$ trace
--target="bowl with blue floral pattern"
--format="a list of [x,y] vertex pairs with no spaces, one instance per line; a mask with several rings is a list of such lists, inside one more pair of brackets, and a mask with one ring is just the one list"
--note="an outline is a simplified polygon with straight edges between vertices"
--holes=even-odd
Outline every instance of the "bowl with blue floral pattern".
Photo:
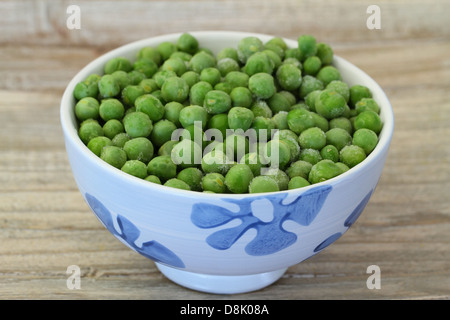
[[[142,47],[155,46],[164,41],[175,42],[181,34],[169,34],[133,42],[104,54],[83,68],[69,83],[61,101],[61,120],[68,159],[77,185],[84,199],[94,214],[114,237],[139,254],[154,261],[160,272],[175,283],[190,289],[217,294],[228,294],[249,292],[267,287],[282,277],[287,269],[321,252],[338,239],[352,226],[364,210],[374,192],[382,173],[393,133],[394,119],[390,102],[380,86],[362,70],[338,56],[334,56],[333,65],[340,70],[342,77],[349,85],[358,84],[368,86],[380,107],[380,115],[383,125],[377,146],[364,161],[337,177],[301,188],[272,192],[251,194],[209,193],[177,189],[149,182],[130,175],[106,163],[90,151],[80,139],[74,109],[75,102],[73,91],[77,83],[94,73],[101,73],[106,62],[113,57],[123,56],[133,58]],[[257,36],[265,42],[274,36],[241,32],[215,31],[192,32],[202,46],[216,52],[226,47],[236,47],[240,39],[247,36]],[[288,46],[297,46],[296,40],[284,39]]]

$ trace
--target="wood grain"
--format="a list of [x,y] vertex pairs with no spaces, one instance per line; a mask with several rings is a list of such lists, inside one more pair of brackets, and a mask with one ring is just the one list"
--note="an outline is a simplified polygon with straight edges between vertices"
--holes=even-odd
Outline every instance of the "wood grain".
[[[297,1],[293,0],[271,1],[77,1],[82,10],[81,30],[67,30],[66,25],[68,1],[0,1],[0,201],[0,299],[239,299],[243,300],[258,299],[450,299],[450,203],[448,199],[450,188],[450,149],[448,141],[450,134],[450,27],[446,19],[450,10],[450,1],[376,1],[382,11],[382,30],[368,30],[365,25],[368,1]],[[395,116],[395,131],[385,168],[377,189],[364,212],[352,228],[330,247],[312,258],[294,266],[274,285],[253,293],[233,295],[213,295],[182,288],[163,277],[151,261],[129,250],[106,230],[89,210],[78,191],[67,160],[59,120],[59,104],[64,88],[77,71],[94,58],[112,48],[134,40],[165,33],[204,29],[255,31],[294,38],[303,33],[311,33],[332,44],[338,54],[367,72],[382,86],[392,103]],[[374,264],[381,268],[381,290],[369,290],[366,285],[367,267]],[[66,285],[68,265],[78,265],[81,269],[81,290],[69,290]]]

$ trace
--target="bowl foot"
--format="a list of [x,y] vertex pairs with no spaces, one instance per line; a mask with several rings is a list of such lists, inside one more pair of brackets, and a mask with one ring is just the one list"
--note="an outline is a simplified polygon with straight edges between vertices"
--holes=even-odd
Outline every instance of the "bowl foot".
[[258,290],[270,285],[279,279],[286,272],[287,268],[264,273],[249,275],[227,276],[203,274],[195,273],[172,268],[159,263],[155,263],[160,272],[170,280],[184,287],[198,291],[217,294],[231,294],[244,293]]

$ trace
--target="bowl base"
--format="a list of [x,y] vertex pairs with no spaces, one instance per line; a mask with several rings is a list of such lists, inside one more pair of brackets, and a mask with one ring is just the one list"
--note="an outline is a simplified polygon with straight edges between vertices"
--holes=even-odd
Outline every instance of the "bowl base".
[[227,276],[203,274],[190,272],[177,269],[158,263],[155,263],[160,272],[166,277],[175,283],[190,289],[203,292],[217,294],[231,294],[244,293],[258,290],[270,285],[283,276],[287,269],[285,268],[278,270],[264,273],[249,275]]

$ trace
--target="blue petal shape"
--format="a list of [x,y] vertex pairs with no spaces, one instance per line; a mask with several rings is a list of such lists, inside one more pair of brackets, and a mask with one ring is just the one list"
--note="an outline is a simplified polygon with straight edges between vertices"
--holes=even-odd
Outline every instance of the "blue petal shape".
[[[291,220],[301,225],[307,226],[312,223],[321,209],[328,195],[332,188],[331,186],[320,186],[307,191],[294,200],[287,204],[283,204],[283,200],[287,198],[288,193],[283,193],[265,196],[258,196],[240,199],[221,199],[224,201],[235,204],[239,206],[239,211],[234,213],[222,207],[205,203],[198,203],[193,206],[191,214],[191,221],[197,226],[201,228],[214,228],[225,224],[236,219],[240,219],[242,223],[236,227],[228,228],[213,232],[206,238],[206,242],[212,247],[219,250],[224,250],[229,249],[248,229],[255,229],[257,234],[245,247],[245,251],[250,255],[260,256],[274,253],[288,247],[297,241],[297,237],[294,233],[286,231],[282,226],[283,222],[287,220]],[[264,222],[257,218],[257,214],[253,214],[251,206],[252,202],[260,199],[265,199],[271,202],[273,209],[273,219],[269,222]]]
[[344,223],[344,226],[349,227],[356,221],[363,211],[367,204],[373,192],[373,188],[363,199],[353,211]]
[[314,252],[318,252],[318,251],[322,250],[327,247],[338,239],[338,238],[343,234],[339,232],[330,236],[318,245],[314,250]]
[[114,226],[113,218],[111,213],[100,201],[90,194],[86,193],[85,197],[89,206],[110,232],[116,236],[121,238],[132,248],[144,256],[155,261],[163,263],[174,267],[183,268],[185,267],[184,263],[177,255],[157,241],[150,241],[143,243],[142,247],[135,246],[135,241],[140,237],[140,230],[130,221],[121,215],[117,215],[117,221],[120,231],[121,232],[117,232]]

